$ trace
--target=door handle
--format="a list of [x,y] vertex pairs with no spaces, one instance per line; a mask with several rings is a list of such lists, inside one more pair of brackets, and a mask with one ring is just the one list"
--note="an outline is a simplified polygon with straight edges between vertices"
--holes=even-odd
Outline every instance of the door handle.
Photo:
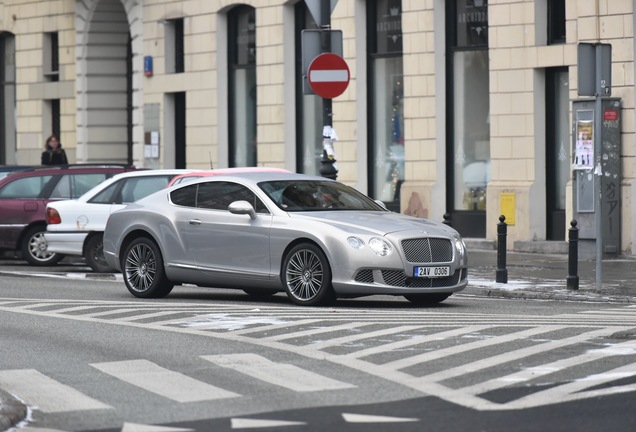
[[201,220],[197,219],[193,219],[189,221],[189,224],[192,225],[199,225],[201,224]]

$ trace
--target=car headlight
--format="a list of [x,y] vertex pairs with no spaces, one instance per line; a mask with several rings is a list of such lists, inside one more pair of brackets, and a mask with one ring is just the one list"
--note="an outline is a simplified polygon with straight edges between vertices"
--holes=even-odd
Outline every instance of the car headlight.
[[463,258],[465,254],[466,248],[465,250],[465,245],[462,239],[460,238],[455,237],[454,240],[454,244],[457,251],[461,258]]
[[391,254],[392,250],[392,246],[386,240],[379,238],[375,237],[370,239],[369,244],[370,247],[374,253],[380,256],[387,256]]
[[357,237],[347,237],[347,244],[351,247],[358,250],[363,248],[365,244],[364,241]]

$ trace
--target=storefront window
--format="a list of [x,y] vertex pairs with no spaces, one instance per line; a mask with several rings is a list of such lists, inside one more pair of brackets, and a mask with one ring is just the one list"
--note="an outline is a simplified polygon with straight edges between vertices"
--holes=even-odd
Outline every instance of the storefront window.
[[229,108],[229,151],[230,155],[229,166],[255,166],[257,162],[257,149],[256,84],[256,45],[255,12],[254,8],[247,6],[240,6],[233,9],[229,14],[229,41],[228,46],[229,72]]
[[490,177],[489,106],[488,52],[484,50],[458,52],[454,54],[454,69],[453,73],[454,89],[453,105],[454,109],[454,162],[455,166],[454,191],[454,210],[486,210],[486,187]]
[[369,54],[370,78],[369,98],[371,102],[370,119],[370,159],[369,163],[370,169],[370,196],[381,200],[394,210],[399,210],[400,187],[404,180],[404,114],[403,101],[404,89],[402,55],[401,0],[380,0],[369,4],[369,40]]

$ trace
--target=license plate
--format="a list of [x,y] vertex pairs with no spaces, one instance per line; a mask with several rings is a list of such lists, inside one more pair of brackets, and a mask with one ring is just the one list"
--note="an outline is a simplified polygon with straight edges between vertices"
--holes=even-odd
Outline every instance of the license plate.
[[415,266],[414,269],[414,277],[419,278],[433,278],[446,277],[450,276],[450,266],[445,266],[427,267]]

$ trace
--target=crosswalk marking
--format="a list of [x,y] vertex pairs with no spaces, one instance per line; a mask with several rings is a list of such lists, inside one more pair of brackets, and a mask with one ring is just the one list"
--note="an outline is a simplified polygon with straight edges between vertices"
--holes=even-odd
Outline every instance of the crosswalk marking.
[[[629,341],[611,347],[612,349],[604,349],[594,350],[572,357],[562,359],[523,370],[519,372],[500,377],[471,386],[462,388],[464,391],[473,394],[482,394],[500,388],[538,378],[567,368],[597,360],[614,355],[622,349],[631,350],[636,349],[636,341]],[[528,356],[546,350],[541,348],[551,348],[581,342],[586,337],[599,337],[607,334],[607,331],[599,330],[590,334],[582,335],[564,340],[552,341],[544,345],[550,344],[550,347],[530,347],[538,349],[531,352],[520,352],[518,356],[511,356],[501,355],[501,357],[506,357],[500,360],[495,357],[488,358],[485,366],[490,367],[511,360]],[[439,381],[453,375],[455,371],[449,370],[429,377]],[[463,365],[470,371],[476,370],[477,365],[471,364],[469,365]],[[474,362],[481,366],[484,362]]]
[[343,330],[350,330],[355,329],[361,327],[372,325],[372,323],[363,323],[360,322],[356,323],[348,323],[340,325],[334,326],[324,326],[307,330],[288,333],[273,336],[269,336],[264,338],[270,341],[279,341],[315,335]]
[[23,369],[19,370],[8,370],[0,371],[0,386],[9,393],[17,395],[28,404],[46,413],[52,413],[87,410],[110,409],[111,407],[78,391],[71,387],[54,380],[34,369]]
[[523,331],[519,331],[503,335],[467,343],[433,351],[413,356],[407,357],[384,364],[383,366],[390,369],[394,369],[398,370],[421,363],[449,356],[474,349],[497,345],[508,342],[541,334],[555,331],[561,328],[558,326],[544,326],[527,329]]
[[201,356],[202,358],[217,365],[235,370],[244,374],[260,380],[266,382],[298,392],[307,392],[353,388],[356,386],[329,378],[300,368],[293,365],[273,362],[266,358],[255,354],[246,353],[244,354],[218,355]]
[[241,395],[211,385],[189,377],[180,373],[165,369],[147,360],[131,360],[125,361],[98,363],[90,364],[95,368],[118,379],[151,392],[178,402],[194,402],[237,397]]

